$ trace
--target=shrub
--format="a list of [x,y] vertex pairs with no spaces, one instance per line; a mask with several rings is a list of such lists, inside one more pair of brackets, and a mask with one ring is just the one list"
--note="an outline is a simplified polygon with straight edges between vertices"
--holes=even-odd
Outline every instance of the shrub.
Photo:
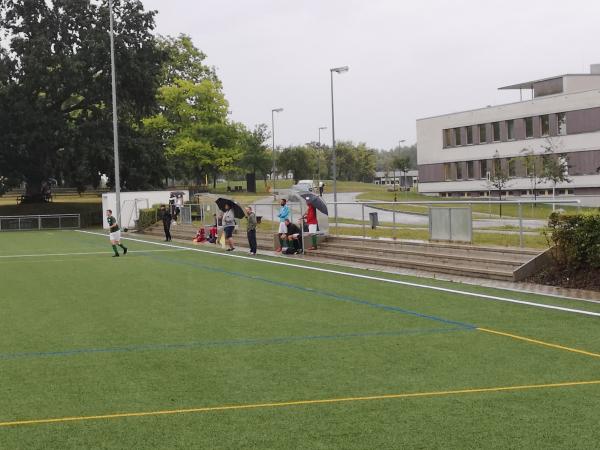
[[151,226],[155,224],[158,220],[158,215],[159,207],[152,207],[154,208],[142,209],[139,211],[138,230],[142,230]]
[[549,231],[547,235],[550,242],[554,247],[552,254],[558,269],[564,272],[573,273],[580,271],[596,270],[600,269],[600,214],[595,213],[575,214],[566,214],[552,213],[549,220]]

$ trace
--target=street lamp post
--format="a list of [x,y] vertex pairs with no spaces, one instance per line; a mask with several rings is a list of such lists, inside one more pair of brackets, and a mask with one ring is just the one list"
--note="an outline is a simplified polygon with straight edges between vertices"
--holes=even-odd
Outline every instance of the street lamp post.
[[321,181],[321,175],[320,171],[321,163],[321,158],[322,154],[321,149],[321,131],[327,129],[327,127],[319,127],[318,130],[318,174],[319,184]]
[[347,66],[343,66],[339,67],[330,69],[331,95],[332,128],[332,159],[333,181],[334,207],[334,217],[337,229],[337,163],[336,152],[335,129],[334,99],[333,78],[333,74],[334,72],[339,74],[347,72],[350,68]]
[[272,183],[273,195],[274,199],[276,198],[275,187],[275,176],[276,172],[275,153],[275,138],[274,117],[274,113],[278,113],[283,111],[283,108],[276,108],[272,110],[272,160]]
[[113,122],[113,136],[114,158],[114,168],[115,174],[114,179],[115,189],[116,211],[117,222],[122,227],[121,220],[120,184],[120,172],[119,149],[118,126],[117,96],[116,89],[116,70],[115,59],[113,6],[113,0],[109,0],[109,5],[110,41],[111,70],[112,90],[112,100]]

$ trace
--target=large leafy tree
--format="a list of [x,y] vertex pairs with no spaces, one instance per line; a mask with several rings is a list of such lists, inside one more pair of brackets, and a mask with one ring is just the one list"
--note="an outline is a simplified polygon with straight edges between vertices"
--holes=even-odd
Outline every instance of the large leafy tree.
[[307,179],[312,177],[316,170],[317,160],[314,151],[308,146],[297,146],[285,148],[279,153],[278,162],[278,168],[280,172],[292,172],[296,183],[301,179]]
[[376,152],[368,147],[363,143],[356,144],[348,141],[341,141],[336,144],[336,155],[337,179],[345,181],[359,181],[368,182],[372,180],[374,175],[376,164]]
[[[157,113],[144,120],[146,134],[159,139],[162,143],[172,177],[180,179],[193,178],[200,184],[206,175],[211,175],[214,187],[219,174],[233,175],[241,171],[240,161],[246,152],[258,152],[256,141],[262,138],[263,129],[259,127],[252,133],[240,124],[232,122],[228,119],[228,103],[223,93],[222,85],[213,68],[205,64],[206,55],[194,46],[190,37],[183,34],[176,37],[159,37],[159,47],[167,54],[167,60],[162,69],[161,76],[161,85],[157,94],[159,109]],[[258,158],[254,159],[249,155],[244,160],[242,166],[250,165],[258,170],[261,168]]]
[[215,185],[218,173],[229,172],[241,156],[239,141],[241,133],[240,125],[227,122],[228,104],[221,90],[219,83],[209,79],[205,79],[198,83],[182,79],[176,79],[172,84],[160,87],[157,97],[161,112],[144,120],[145,126],[149,132],[158,136],[164,144],[167,157],[182,163],[199,179],[204,174],[210,174]]
[[272,171],[272,155],[268,148],[267,141],[271,137],[266,124],[258,124],[252,131],[244,130],[242,142],[242,148],[243,152],[240,162],[240,166],[255,177],[260,174],[266,183],[267,175]]
[[[70,184],[97,184],[100,173],[113,174],[112,127],[109,34],[109,15],[106,1],[36,0],[0,0],[0,28],[4,31],[0,58],[0,176],[13,182],[26,180],[28,194],[38,194],[43,181],[52,176]],[[149,186],[159,179],[163,163],[160,146],[140,132],[142,118],[154,112],[155,97],[165,57],[151,32],[154,27],[154,13],[145,11],[140,0],[115,0],[115,37],[123,186],[132,189]]]

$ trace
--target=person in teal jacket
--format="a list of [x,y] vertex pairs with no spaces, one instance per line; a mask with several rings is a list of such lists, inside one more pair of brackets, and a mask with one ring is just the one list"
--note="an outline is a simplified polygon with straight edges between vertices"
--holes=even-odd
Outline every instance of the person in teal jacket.
[[282,198],[280,203],[281,207],[278,214],[279,222],[279,230],[278,228],[280,246],[276,250],[276,252],[281,252],[284,245],[284,243],[287,247],[287,227],[285,221],[290,219],[290,210],[287,204],[287,200]]

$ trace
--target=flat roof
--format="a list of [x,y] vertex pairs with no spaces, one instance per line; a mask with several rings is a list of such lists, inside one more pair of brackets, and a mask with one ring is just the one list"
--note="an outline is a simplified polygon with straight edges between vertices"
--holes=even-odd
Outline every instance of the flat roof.
[[584,94],[592,92],[596,92],[600,93],[600,90],[596,89],[589,89],[585,91],[579,91],[568,94],[563,92],[530,99],[512,102],[493,105],[489,105],[485,107],[473,108],[467,110],[450,112],[451,113],[439,114],[431,116],[423,117],[416,119],[417,122],[422,121],[433,119],[442,118],[460,114],[469,113],[514,105],[535,102],[545,101],[556,97],[568,95],[575,95]]
[[600,76],[600,74],[592,74],[589,73],[585,74],[567,74],[556,76],[539,79],[531,81],[524,82],[498,88],[500,90],[505,90],[528,89],[533,89],[535,84],[537,83],[559,79],[567,77],[578,77],[582,76],[589,77],[595,77]]

